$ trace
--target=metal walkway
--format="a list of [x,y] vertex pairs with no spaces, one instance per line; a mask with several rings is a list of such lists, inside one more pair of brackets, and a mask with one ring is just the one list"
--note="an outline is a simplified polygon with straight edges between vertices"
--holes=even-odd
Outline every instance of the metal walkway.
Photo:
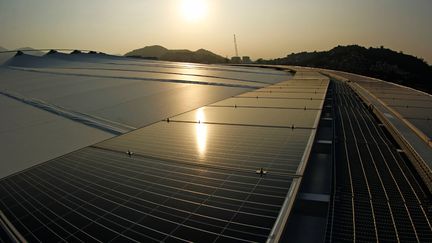
[[336,154],[334,186],[328,221],[326,242],[432,242],[432,229],[431,225],[432,213],[431,195],[418,180],[407,160],[400,154],[392,141],[387,137],[385,129],[379,123],[353,90],[346,83],[334,81],[334,92],[336,120]]

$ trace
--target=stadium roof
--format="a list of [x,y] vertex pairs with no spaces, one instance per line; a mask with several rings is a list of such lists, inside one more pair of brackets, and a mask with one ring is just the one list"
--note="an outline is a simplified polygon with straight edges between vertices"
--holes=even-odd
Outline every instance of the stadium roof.
[[[294,78],[287,72],[251,67],[171,63],[118,57],[92,53],[65,54],[52,52],[42,58],[24,54],[10,59],[0,70],[1,111],[9,115],[1,118],[2,132],[1,142],[2,168],[0,183],[0,239],[20,241],[164,241],[211,242],[360,241],[411,241],[426,242],[432,240],[431,213],[431,198],[429,188],[430,165],[424,160],[431,151],[428,142],[427,112],[414,112],[406,108],[429,109],[428,95],[412,94],[413,90],[379,81],[372,82],[356,76],[324,70],[288,67],[296,72]],[[395,92],[414,102],[404,106],[382,101]]]
[[99,54],[73,54],[55,53],[41,57],[24,54],[10,59],[4,66],[0,66],[0,108],[3,114],[0,119],[2,135],[0,150],[4,163],[0,172],[1,177],[8,175],[34,165],[106,139],[181,113],[269,84],[291,78],[288,73],[279,71],[190,64],[180,64],[124,58]]

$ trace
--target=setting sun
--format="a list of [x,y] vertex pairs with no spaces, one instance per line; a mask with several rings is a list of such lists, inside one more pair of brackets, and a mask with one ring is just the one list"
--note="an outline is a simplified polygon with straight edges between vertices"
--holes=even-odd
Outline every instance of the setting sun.
[[341,242],[432,242],[432,0],[267,0],[84,0],[66,1],[44,0],[0,0],[0,186],[0,242],[192,242],[196,243],[255,242],[261,243],[300,242],[334,243]]
[[195,21],[200,20],[205,17],[207,10],[207,5],[205,0],[182,0],[181,7],[181,11],[184,18],[190,21]]

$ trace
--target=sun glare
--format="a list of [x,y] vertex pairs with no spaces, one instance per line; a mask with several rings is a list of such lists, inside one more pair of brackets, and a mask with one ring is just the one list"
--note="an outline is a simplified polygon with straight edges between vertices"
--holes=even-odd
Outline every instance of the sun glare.
[[201,108],[197,110],[196,117],[198,124],[196,124],[196,140],[199,158],[201,159],[205,158],[206,149],[207,145],[207,125],[202,123],[205,121],[205,114],[203,108]]
[[182,14],[184,18],[190,21],[197,21],[203,19],[205,16],[207,11],[207,7],[206,0],[182,0],[181,9]]

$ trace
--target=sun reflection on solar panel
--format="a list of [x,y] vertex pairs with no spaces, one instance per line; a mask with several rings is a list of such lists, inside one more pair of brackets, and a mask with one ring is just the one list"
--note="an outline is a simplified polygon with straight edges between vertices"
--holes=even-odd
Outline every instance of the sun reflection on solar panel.
[[205,157],[206,148],[207,142],[207,128],[205,124],[202,123],[205,121],[205,114],[203,108],[201,108],[197,110],[196,117],[198,124],[196,124],[196,139],[198,154],[200,159],[204,159]]

